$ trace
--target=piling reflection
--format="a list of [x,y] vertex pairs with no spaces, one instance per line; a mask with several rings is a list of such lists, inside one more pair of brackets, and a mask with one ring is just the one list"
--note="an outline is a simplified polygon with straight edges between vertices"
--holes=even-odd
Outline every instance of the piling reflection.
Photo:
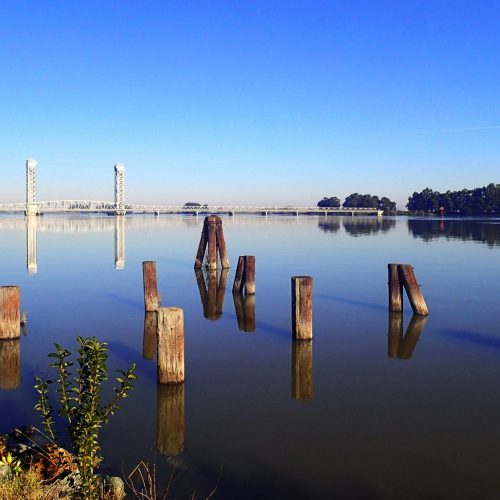
[[313,399],[313,374],[312,341],[308,340],[294,340],[292,343],[291,370],[291,394],[292,398],[302,400],[309,400]]
[[16,389],[20,384],[21,377],[20,366],[20,354],[21,352],[20,339],[14,340],[0,340],[0,389],[7,390]]
[[143,346],[143,359],[153,360],[156,356],[157,338],[157,311],[151,312],[145,312],[144,323]]
[[195,268],[195,275],[198,286],[203,309],[204,317],[211,320],[219,320],[222,314],[229,269],[215,270],[210,270]]
[[388,331],[388,356],[407,360],[411,358],[415,349],[417,343],[424,329],[427,322],[428,316],[417,315],[413,314],[405,334],[403,336],[403,314],[400,312],[393,312],[389,314]]
[[185,425],[185,393],[184,384],[157,384],[157,449],[159,453],[170,456],[175,456],[181,453],[184,447]]
[[233,298],[239,331],[248,332],[255,332],[255,294],[247,295],[237,292],[233,292]]

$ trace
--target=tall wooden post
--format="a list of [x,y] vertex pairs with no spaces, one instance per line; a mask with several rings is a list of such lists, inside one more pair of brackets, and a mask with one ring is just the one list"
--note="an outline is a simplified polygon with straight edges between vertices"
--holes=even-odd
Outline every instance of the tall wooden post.
[[309,340],[313,338],[312,321],[312,289],[313,281],[312,277],[306,276],[295,276],[291,278],[292,306],[292,334],[294,339],[301,340]]
[[20,355],[21,351],[20,344],[20,339],[14,340],[0,340],[0,389],[7,390],[16,389],[20,384],[21,375],[20,368]]
[[412,265],[398,265],[399,278],[402,282],[407,294],[414,313],[421,315],[428,315],[429,311],[419,286]]
[[245,257],[243,256],[239,256],[238,261],[237,267],[233,284],[233,290],[232,288],[233,293],[241,293],[242,290],[244,286],[243,275],[244,277]]
[[221,268],[225,269],[230,267],[226,247],[222,225],[222,221],[220,217],[211,215],[205,218],[194,266],[196,268],[202,268],[205,252],[207,252],[207,266],[209,270],[218,269],[219,256],[221,264]]
[[143,264],[143,277],[144,295],[145,311],[150,312],[157,311],[159,304],[158,291],[157,286],[156,263],[155,261],[144,261]]
[[20,286],[0,286],[0,340],[8,340],[20,338]]
[[157,364],[158,368],[157,372],[158,383],[163,384],[175,384],[184,382],[184,317],[182,308],[172,307],[160,307],[158,311],[157,340],[158,344],[157,351]]
[[185,432],[185,422],[184,409],[185,403],[184,384],[167,385],[159,384],[157,386],[157,448],[160,453],[169,456],[176,456],[182,452],[184,446]]
[[399,312],[403,310],[402,303],[402,293],[403,287],[402,283],[399,278],[398,268],[398,264],[388,264],[388,277],[389,299],[389,311],[394,312]]
[[292,344],[291,371],[292,382],[291,387],[291,392],[292,398],[302,400],[309,400],[313,398],[312,343],[311,341],[295,340]]

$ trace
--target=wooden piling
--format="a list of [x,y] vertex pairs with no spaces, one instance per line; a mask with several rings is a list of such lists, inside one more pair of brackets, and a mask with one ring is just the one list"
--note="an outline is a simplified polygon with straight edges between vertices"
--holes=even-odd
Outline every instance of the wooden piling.
[[293,340],[292,345],[291,370],[291,394],[292,398],[300,400],[309,400],[313,399],[313,382],[312,359],[312,341],[306,340]]
[[218,269],[219,257],[222,269],[227,269],[230,267],[223,231],[221,218],[217,216],[212,215],[205,217],[197,253],[195,259],[194,268],[202,268],[205,254],[207,252],[207,266],[209,270]]
[[235,277],[233,285],[233,290],[232,288],[233,293],[239,293],[242,291],[243,287],[243,278],[245,263],[245,257],[243,256],[239,256],[238,261]]
[[398,267],[399,278],[403,285],[407,294],[414,313],[421,315],[428,315],[429,311],[419,286],[412,265],[404,265],[400,264]]
[[246,295],[255,294],[255,256],[240,256],[238,260],[238,264],[233,285],[233,293],[242,293],[244,289]]
[[145,311],[150,312],[157,311],[159,306],[159,302],[157,286],[156,263],[155,261],[144,261],[143,264],[143,275],[144,297]]
[[228,269],[230,266],[226,248],[224,236],[222,226],[222,221],[220,217],[216,217],[216,238],[217,248],[219,252],[220,257],[221,265],[223,269]]
[[18,339],[20,336],[20,286],[0,286],[0,341],[5,340]]
[[185,432],[185,420],[184,409],[185,405],[184,384],[167,385],[157,384],[157,448],[159,453],[169,456],[178,456],[182,451],[184,446]]
[[312,277],[306,276],[295,276],[291,278],[292,306],[292,335],[295,340],[309,340],[313,338],[312,323],[312,289],[313,281]]
[[11,390],[19,387],[21,378],[20,363],[20,355],[21,351],[20,344],[20,339],[14,340],[0,340],[0,389],[5,390]]
[[399,278],[398,268],[398,264],[388,264],[388,277],[389,299],[389,311],[394,312],[399,312],[403,310],[402,303],[402,295],[403,287],[402,283]]
[[255,294],[255,256],[245,256],[245,270],[244,274],[245,280],[244,278],[245,284],[245,294],[250,295]]
[[153,360],[156,354],[157,344],[157,311],[153,312],[145,312],[144,323],[143,346],[143,359]]
[[208,226],[207,230],[208,234],[208,270],[216,270],[218,266],[217,257],[217,221],[215,216],[209,216],[205,219]]
[[163,384],[175,384],[184,382],[184,320],[183,309],[175,307],[160,307],[158,311],[157,340],[157,375],[158,383]]

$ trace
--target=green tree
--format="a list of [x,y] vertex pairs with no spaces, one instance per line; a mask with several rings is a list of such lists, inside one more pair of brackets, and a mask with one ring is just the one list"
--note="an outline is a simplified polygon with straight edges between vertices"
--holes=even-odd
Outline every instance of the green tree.
[[340,199],[334,196],[329,198],[325,197],[317,203],[317,206],[323,208],[336,208],[340,207]]

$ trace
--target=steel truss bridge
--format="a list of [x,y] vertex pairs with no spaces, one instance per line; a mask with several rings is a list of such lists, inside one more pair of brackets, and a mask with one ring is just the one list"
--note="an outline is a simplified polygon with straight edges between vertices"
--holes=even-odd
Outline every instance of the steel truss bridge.
[[[119,204],[109,201],[81,200],[57,200],[55,201],[42,201],[29,204],[32,211],[35,206],[37,214],[50,213],[66,213],[70,212],[91,213],[107,213],[111,215],[129,213],[150,213],[158,215],[163,214],[226,214],[233,215],[237,213],[248,214],[290,214],[294,215],[305,214],[341,215],[374,215],[381,216],[384,211],[372,208],[331,208],[286,206],[282,207],[221,206],[167,206],[159,205]],[[0,204],[0,212],[21,213],[27,213],[27,203],[12,203],[10,204]]]

